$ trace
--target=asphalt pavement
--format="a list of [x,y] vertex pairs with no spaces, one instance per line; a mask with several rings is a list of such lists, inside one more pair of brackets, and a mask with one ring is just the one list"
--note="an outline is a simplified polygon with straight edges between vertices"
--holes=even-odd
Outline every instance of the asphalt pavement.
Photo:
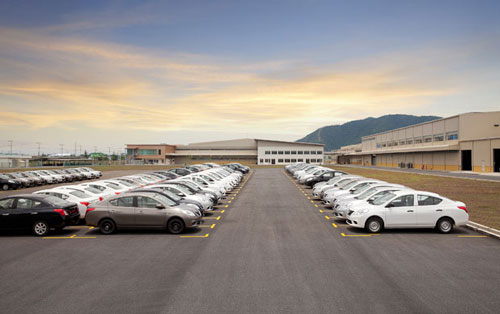
[[443,235],[430,230],[405,230],[384,232],[369,237],[361,230],[351,228],[329,216],[329,212],[309,197],[310,190],[299,187],[280,168],[257,168],[242,188],[229,195],[202,227],[180,237],[159,231],[131,231],[105,236],[83,226],[70,229],[52,238],[37,238],[27,234],[0,234],[0,308],[3,313],[230,313],[496,313],[500,307],[500,241],[460,228],[451,234]]

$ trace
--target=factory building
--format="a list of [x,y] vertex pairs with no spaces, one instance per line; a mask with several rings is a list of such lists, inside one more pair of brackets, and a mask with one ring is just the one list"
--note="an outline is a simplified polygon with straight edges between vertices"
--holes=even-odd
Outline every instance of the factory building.
[[475,112],[462,114],[419,124],[362,137],[361,150],[344,154],[338,157],[339,163],[370,165],[385,167],[411,168],[431,170],[450,171],[500,172],[500,111],[494,112]]

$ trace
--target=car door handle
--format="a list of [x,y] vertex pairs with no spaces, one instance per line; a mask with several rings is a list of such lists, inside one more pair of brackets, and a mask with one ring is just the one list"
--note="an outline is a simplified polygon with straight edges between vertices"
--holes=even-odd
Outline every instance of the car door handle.
[[414,212],[414,210],[407,210],[407,212]]
[[444,210],[440,209],[437,209],[436,212],[442,212]]
[[112,209],[113,210],[109,210],[112,212],[116,212],[116,210]]
[[4,213],[1,215],[6,216],[10,215],[8,214],[10,213]]
[[32,215],[38,214],[38,212],[31,212]]

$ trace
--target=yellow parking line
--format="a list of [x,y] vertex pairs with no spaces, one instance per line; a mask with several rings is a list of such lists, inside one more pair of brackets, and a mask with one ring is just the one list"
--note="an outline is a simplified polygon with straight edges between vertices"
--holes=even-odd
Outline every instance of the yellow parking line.
[[468,236],[460,235],[457,237],[466,238],[486,238],[489,236],[483,235],[485,236],[481,235],[473,236],[475,235]]
[[332,226],[335,228],[339,227],[334,223],[332,223]]
[[318,205],[317,204],[313,205],[318,208]]
[[221,213],[224,213],[225,211],[226,210],[222,210]]
[[95,227],[85,226],[69,226],[66,228],[71,229],[92,229]]
[[54,236],[44,237],[41,239],[85,239],[96,238],[95,236],[93,237],[79,236],[73,235],[71,236]]
[[73,235],[69,238],[73,238],[76,237],[76,233],[75,235]]
[[203,236],[180,236],[180,238],[205,238],[209,237],[209,234],[208,233]]
[[228,205],[229,204],[233,201],[229,200],[231,201],[228,201]]
[[215,223],[211,225],[210,228],[213,229],[214,228],[216,224]]
[[92,239],[97,237],[85,236],[80,237],[82,236],[78,236],[73,238],[74,239]]
[[307,198],[310,200],[311,198],[308,196]]
[[309,201],[314,204],[314,201],[312,200]]
[[225,205],[225,208],[228,208],[229,206],[230,205]]
[[329,220],[330,218],[330,217],[325,215],[325,217],[324,215],[325,219]]
[[232,197],[231,200],[234,200],[235,197]]
[[211,220],[209,219],[216,220],[220,220],[221,215],[220,217],[219,215],[218,217],[203,217],[202,220]]
[[340,234],[344,237],[370,237],[376,235],[380,235],[378,234],[370,234],[354,235],[347,235],[343,233]]
[[320,209],[319,212],[321,213],[325,212],[324,211]]

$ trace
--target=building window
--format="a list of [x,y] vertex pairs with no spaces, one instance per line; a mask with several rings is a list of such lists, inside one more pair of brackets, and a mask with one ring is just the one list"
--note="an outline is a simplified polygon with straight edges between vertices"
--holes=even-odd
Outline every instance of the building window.
[[275,155],[277,154],[277,151],[272,151],[272,154]]
[[288,155],[290,154],[290,151],[285,151],[284,153]]
[[291,155],[292,154],[294,155],[298,153],[295,151],[291,151]]
[[307,155],[309,154],[309,151],[304,151],[303,153]]
[[457,140],[458,138],[458,133],[456,132],[450,132],[446,134],[447,138],[447,140]]
[[161,149],[158,150],[158,155],[161,155]]
[[270,155],[271,153],[271,151],[265,151],[266,156],[267,155]]
[[316,154],[316,151],[311,151],[310,154]]
[[270,159],[265,159],[266,164],[267,163],[270,163]]
[[138,151],[138,155],[155,155],[157,154],[157,150],[155,149],[139,149]]
[[278,151],[279,156],[280,155],[283,155],[283,151]]
[[436,134],[438,135],[434,135],[434,141],[437,142],[444,141],[444,137],[443,134]]
[[406,144],[411,145],[409,144],[413,144],[413,139],[407,139],[406,142]]
[[394,146],[398,146],[398,142],[397,141],[393,141],[392,145]]
[[382,143],[382,147],[387,147],[387,144],[386,143]]
[[298,162],[303,162],[303,159],[298,159]]
[[405,145],[406,143],[406,141],[404,140],[400,140],[399,143],[399,145]]
[[303,153],[303,151],[297,151],[297,154],[302,155]]
[[422,138],[420,137],[416,138],[415,139],[415,144],[419,144],[422,143]]
[[426,143],[432,142],[432,136],[425,136],[423,140],[425,144]]
[[297,162],[297,160],[295,159],[291,159],[291,162]]
[[127,155],[135,155],[135,149],[133,149],[127,148]]
[[264,161],[264,159],[260,159],[260,163],[263,163]]
[[378,142],[376,145],[377,148],[380,148],[381,146],[380,142],[379,144]]
[[310,161],[313,163],[317,162],[316,161],[316,159],[311,159]]
[[280,163],[283,163],[283,159],[278,159],[279,164]]
[[285,163],[290,163],[290,159],[285,159]]
[[317,162],[320,163],[322,162],[322,159],[317,159]]
[[318,153],[319,155],[323,153],[322,151],[317,151],[317,155]]

